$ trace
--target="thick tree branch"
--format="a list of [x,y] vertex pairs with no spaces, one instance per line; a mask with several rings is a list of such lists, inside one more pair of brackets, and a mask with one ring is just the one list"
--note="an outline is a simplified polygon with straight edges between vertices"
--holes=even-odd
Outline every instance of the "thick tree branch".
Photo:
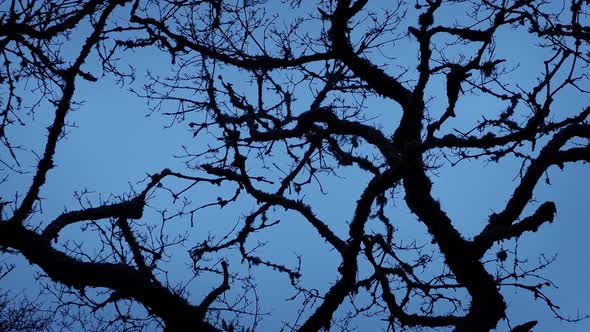
[[17,250],[32,263],[38,266],[53,280],[68,286],[80,289],[87,287],[98,287],[110,289],[118,293],[122,298],[131,298],[143,304],[153,314],[161,318],[171,330],[182,329],[188,326],[193,326],[200,331],[218,331],[209,324],[202,321],[203,313],[199,308],[190,304],[179,295],[172,292],[141,272],[125,264],[83,262],[70,257],[63,253],[51,247],[49,240],[44,237],[24,228],[21,224],[12,223],[0,224],[0,246]]
[[536,232],[542,224],[549,222],[549,223],[553,222],[556,211],[556,207],[554,202],[546,202],[540,205],[533,215],[529,216],[514,224],[506,227],[499,226],[477,236],[472,243],[474,254],[481,258],[492,246],[494,242],[506,240],[513,238],[519,238],[524,232]]
[[[559,151],[572,137],[590,137],[590,125],[584,124],[573,124],[561,130],[556,134],[552,138],[541,151],[536,159],[532,160],[518,185],[515,189],[504,210],[491,216],[489,224],[482,232],[482,234],[486,233],[497,227],[508,227],[516,220],[530,200],[537,183],[549,166],[569,161],[568,158],[584,158],[584,154],[574,150],[574,153],[562,152],[561,156],[566,159],[563,160],[559,158]],[[583,150],[578,151],[583,152]]]
[[328,33],[329,37],[332,42],[332,52],[342,61],[360,78],[367,83],[373,90],[379,94],[395,101],[405,108],[410,101],[412,93],[397,80],[386,73],[380,68],[358,55],[353,49],[348,36],[348,22],[350,15],[358,12],[366,2],[364,1],[357,1],[358,6],[355,6],[351,12],[350,1],[338,1],[335,12],[331,15],[331,27]]
[[466,288],[472,298],[469,312],[456,327],[455,331],[458,332],[478,330],[487,331],[495,328],[499,320],[503,318],[506,305],[497,289],[493,278],[485,269],[479,258],[470,251],[467,243],[453,226],[451,221],[441,208],[439,203],[432,198],[431,193],[432,184],[424,172],[422,165],[415,165],[408,173],[403,182],[406,193],[406,201],[410,209],[426,226],[443,253],[446,263],[454,274],[458,282]]
[[140,219],[143,214],[144,202],[142,197],[138,197],[131,200],[113,204],[100,206],[77,211],[68,212],[61,215],[48,224],[42,234],[42,236],[48,239],[53,240],[57,239],[60,231],[67,226],[82,221],[89,221],[110,218],[119,218]]

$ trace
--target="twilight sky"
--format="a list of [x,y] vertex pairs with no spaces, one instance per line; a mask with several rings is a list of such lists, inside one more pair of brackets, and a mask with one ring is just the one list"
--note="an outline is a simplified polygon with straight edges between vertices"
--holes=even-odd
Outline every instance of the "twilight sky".
[[[73,195],[75,191],[89,190],[93,201],[128,193],[131,188],[142,188],[145,177],[165,168],[190,173],[183,162],[183,146],[193,151],[204,150],[209,142],[205,136],[193,137],[187,121],[166,128],[171,119],[159,113],[150,113],[146,100],[128,91],[130,86],[139,91],[148,80],[146,71],[165,76],[171,67],[168,56],[155,49],[128,51],[121,64],[135,66],[137,78],[131,85],[119,86],[107,75],[95,83],[80,81],[76,91],[76,100],[84,102],[68,115],[69,124],[75,124],[59,144],[55,158],[56,165],[41,193],[43,212],[34,218],[36,223],[50,221],[63,211],[80,208]],[[555,222],[541,226],[540,232],[524,234],[518,242],[519,257],[528,257],[531,267],[542,257],[558,257],[542,274],[559,287],[547,291],[566,317],[590,313],[590,285],[587,281],[590,270],[590,244],[588,240],[590,207],[587,191],[590,186],[589,165],[568,163],[563,171],[554,166],[548,173],[551,184],[540,183],[535,192],[536,202],[557,201],[558,210]],[[491,213],[502,208],[517,182],[520,163],[508,158],[500,162],[468,161],[451,168],[445,159],[437,160],[443,166],[431,174],[435,196],[461,232],[468,237],[482,229]],[[269,218],[281,218],[281,224],[254,239],[269,242],[256,252],[259,256],[291,266],[297,265],[297,254],[302,256],[302,284],[324,292],[336,278],[337,256],[298,215],[277,210]],[[354,169],[344,168],[337,176],[321,175],[323,195],[317,186],[305,193],[305,199],[338,234],[345,234],[356,201],[369,177]],[[12,126],[11,137],[26,149],[18,153],[25,175],[11,174],[8,181],[0,185],[0,197],[13,197],[16,191],[23,193],[29,185],[36,163],[35,153],[41,152],[48,123],[52,120],[51,107],[45,107],[33,116],[25,116],[27,127]],[[301,303],[285,301],[294,294],[287,277],[264,267],[254,267],[254,272],[263,311],[271,313],[257,328],[261,331],[277,331],[287,322],[294,322]],[[244,198],[220,211],[215,207],[197,211],[195,225],[191,227],[187,218],[174,220],[167,226],[170,233],[188,231],[193,245],[212,234],[224,234],[257,205],[250,199]],[[535,82],[545,56],[526,36],[506,31],[497,36],[497,57],[510,59],[517,66],[508,76],[523,85]],[[507,288],[503,293],[509,308],[508,316],[514,324],[535,319],[541,321],[535,331],[590,331],[590,320],[570,325],[555,319],[547,307],[527,292]],[[428,243],[430,237],[404,204],[402,195],[387,208],[402,240]],[[499,104],[468,94],[459,101],[460,116],[449,121],[448,128],[468,128],[484,114],[494,114]],[[6,255],[6,262],[16,262],[17,268],[0,282],[0,286],[34,295],[37,288],[32,275],[36,270],[20,257]],[[377,97],[370,97],[366,105],[370,124],[382,127],[384,131],[391,132],[399,119],[399,108]],[[188,194],[195,206],[232,194],[233,187],[200,185]],[[171,280],[187,280],[190,276],[187,253],[177,250],[168,266]],[[573,93],[559,95],[560,118],[584,108],[587,99]],[[391,50],[403,65],[416,60],[416,44],[409,40],[401,40]],[[197,302],[203,292],[220,283],[219,277],[204,275],[191,282],[187,289],[197,296],[189,297]],[[430,103],[434,113],[446,107],[443,81],[434,79],[428,93],[435,98]],[[159,216],[157,210],[171,204],[169,195],[161,190],[153,200],[144,218],[157,223]],[[251,78],[244,72],[227,70],[224,79],[243,91],[251,91]],[[63,238],[84,243],[91,249],[96,240],[91,234],[71,228],[64,232]],[[360,331],[370,331],[385,327],[384,322],[368,319],[355,321]],[[515,250],[515,241],[506,241],[488,253],[490,260],[498,249]],[[238,257],[229,256],[230,269],[244,273]],[[94,59],[85,66],[86,70],[100,72]],[[303,106],[308,99],[304,89],[300,89],[299,102]],[[453,14],[443,12],[439,18],[442,22],[453,19]],[[287,9],[277,5],[276,11],[281,15],[288,15]],[[528,215],[538,204],[533,203],[522,215]],[[503,320],[497,331],[509,330]],[[287,161],[275,155],[272,162]],[[76,48],[75,38],[66,46]],[[410,21],[417,13],[408,13]],[[182,185],[170,182],[171,187]]]

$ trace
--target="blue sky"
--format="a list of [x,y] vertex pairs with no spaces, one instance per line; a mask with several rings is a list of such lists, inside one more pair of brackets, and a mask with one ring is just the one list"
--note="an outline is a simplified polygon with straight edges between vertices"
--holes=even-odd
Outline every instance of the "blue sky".
[[[173,158],[182,154],[182,145],[198,151],[209,141],[205,138],[194,139],[186,123],[164,128],[170,120],[157,113],[148,116],[146,101],[114,83],[108,76],[94,83],[80,81],[75,99],[85,101],[67,119],[78,128],[72,128],[59,145],[55,159],[56,165],[42,191],[43,213],[35,217],[35,222],[47,222],[66,209],[78,209],[73,193],[86,188],[92,192],[95,200],[129,192],[131,187],[141,188],[140,180],[165,168],[186,172],[182,159]],[[540,255],[558,254],[558,258],[543,275],[556,282],[559,288],[548,290],[565,315],[590,314],[587,298],[590,294],[590,284],[586,283],[590,268],[590,262],[586,256],[590,249],[588,216],[590,212],[587,190],[590,186],[589,165],[569,165],[562,171],[555,167],[549,170],[551,185],[541,183],[535,191],[535,201],[555,200],[559,205],[555,223],[542,226],[539,232],[524,235],[518,243],[520,254],[529,258],[532,267]],[[503,163],[466,162],[454,167],[443,167],[431,175],[434,183],[434,193],[457,227],[467,236],[474,234],[484,226],[489,214],[502,208],[518,180],[519,163],[509,159]],[[256,252],[261,256],[294,267],[297,253],[303,257],[303,285],[324,291],[336,278],[337,256],[301,218],[294,214],[277,210],[271,217],[282,219],[280,226],[252,240],[268,241],[267,246]],[[338,177],[323,176],[322,183],[328,194],[324,195],[316,189],[305,193],[305,198],[337,233],[344,234],[356,200],[369,177],[351,169],[343,169]],[[255,267],[254,271],[263,308],[272,314],[258,327],[262,331],[275,331],[285,322],[294,320],[299,304],[284,300],[294,294],[286,277],[263,267]],[[241,217],[255,207],[255,201],[245,198],[220,211],[212,207],[198,212],[196,227],[188,227],[187,220],[176,220],[169,227],[170,233],[188,231],[193,241],[206,237],[210,232],[221,234],[239,222]],[[508,316],[515,324],[536,318],[540,323],[536,331],[590,331],[590,322],[586,321],[573,325],[555,320],[545,306],[528,294],[507,290],[503,292],[509,307]],[[534,80],[543,57],[523,36],[507,35],[498,42],[497,51],[507,58],[523,58],[512,77],[525,84]],[[427,230],[410,214],[401,196],[388,208],[403,239],[428,242]],[[16,142],[39,152],[43,143],[44,129],[52,118],[48,107],[35,115],[35,123],[29,121],[26,128],[15,128],[10,134]],[[153,50],[141,50],[129,56],[138,73],[134,86],[139,89],[145,81],[145,70],[165,73],[170,64],[166,54],[155,55]],[[448,126],[466,127],[485,113],[497,112],[496,105],[468,95],[458,106],[463,113]],[[34,290],[31,269],[22,259],[12,257],[18,264],[16,270],[0,283],[3,288]],[[395,106],[378,98],[371,98],[367,104],[371,115],[386,128],[397,119]],[[231,189],[203,185],[190,192],[190,198],[197,204],[231,193]],[[31,173],[20,176],[11,175],[9,181],[0,186],[0,196],[6,197],[28,187]],[[186,258],[180,250],[178,261],[169,265],[172,280],[187,279]],[[561,115],[580,109],[587,100],[566,95],[559,104]],[[220,280],[212,276],[205,276],[190,284],[189,289],[197,294],[215,286]],[[243,72],[230,71],[224,79],[247,91],[250,78]],[[156,208],[170,204],[170,198],[161,191],[145,217],[156,221]],[[34,170],[35,155],[25,150],[20,155],[24,170]],[[68,229],[65,236],[92,245],[93,236]],[[361,330],[372,330],[383,323],[361,318],[357,323]],[[440,82],[435,80],[429,91],[441,101],[445,95]],[[412,59],[416,54],[415,45],[398,55],[401,60]],[[244,272],[237,257],[231,256],[230,268]],[[514,241],[507,241],[499,246],[510,250],[514,250]],[[506,325],[502,321],[497,331],[506,331]],[[280,155],[272,161],[287,162]],[[433,111],[442,107],[434,100]],[[527,214],[537,205],[533,204],[523,215]]]

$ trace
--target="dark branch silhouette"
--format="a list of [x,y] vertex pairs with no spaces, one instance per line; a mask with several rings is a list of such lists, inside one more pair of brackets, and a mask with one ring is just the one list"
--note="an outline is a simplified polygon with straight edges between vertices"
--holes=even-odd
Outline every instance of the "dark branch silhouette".
[[[564,9],[550,1],[450,1],[432,0],[384,4],[365,0],[323,1],[315,5],[301,1],[164,1],[57,1],[0,2],[0,185],[12,178],[28,179],[26,188],[10,188],[11,196],[0,197],[0,247],[5,254],[19,254],[39,269],[46,281],[41,283],[59,301],[59,312],[76,326],[91,324],[82,317],[91,312],[101,330],[162,328],[168,331],[253,331],[263,318],[255,283],[256,270],[272,271],[289,277],[284,297],[301,304],[295,320],[283,322],[285,331],[348,330],[350,322],[362,315],[384,323],[384,329],[442,328],[457,331],[493,331],[505,320],[512,331],[532,331],[538,320],[511,325],[505,289],[521,289],[541,300],[559,320],[579,321],[562,313],[544,289],[554,286],[541,273],[553,260],[545,258],[532,268],[514,252],[505,250],[497,244],[514,239],[530,240],[549,223],[558,223],[559,200],[536,203],[534,193],[554,166],[567,170],[569,163],[590,163],[590,106],[586,105],[589,93],[590,34],[588,1],[574,0]],[[56,152],[70,127],[68,115],[82,105],[75,94],[82,82],[113,81],[139,95],[138,108],[147,107],[172,119],[171,125],[188,127],[195,139],[183,146],[184,171],[163,170],[134,183],[129,193],[94,200],[87,191],[75,195],[80,207],[48,218],[42,211],[43,193],[56,165]],[[435,169],[475,160],[521,164],[520,173],[503,208],[490,214],[484,227],[472,237],[467,237],[433,192]],[[267,234],[287,223],[284,218],[294,218],[299,229],[311,229],[320,243],[339,259],[335,280],[320,290],[305,285],[304,255],[295,267],[288,259],[268,259],[259,248],[278,240]],[[335,221],[320,212],[326,205],[309,197],[326,193],[323,185],[351,168],[359,175],[351,216]],[[35,112],[53,114],[31,176],[22,160],[24,151],[33,151],[11,134],[16,125],[33,128]],[[229,206],[242,209],[232,230],[223,234],[217,229],[169,227],[170,220],[189,219],[192,226],[203,209],[224,209]],[[518,50],[498,52],[504,38],[513,33],[533,40],[542,59],[533,78],[513,74],[528,55]],[[136,88],[133,56],[138,51],[166,56],[167,77],[149,73],[141,89]],[[391,209],[405,203],[417,224],[428,231],[426,242],[414,234],[401,235]],[[190,266],[186,283],[174,283],[169,262],[178,259]],[[32,328],[46,328],[48,321],[30,314],[30,305],[21,309]],[[69,241],[66,229],[91,230],[88,239]],[[190,293],[187,284],[210,285],[208,292]],[[467,96],[481,100],[479,106],[465,102]],[[467,114],[482,113],[473,124]],[[146,170],[136,170],[139,180]],[[213,275],[214,284],[202,275]]]

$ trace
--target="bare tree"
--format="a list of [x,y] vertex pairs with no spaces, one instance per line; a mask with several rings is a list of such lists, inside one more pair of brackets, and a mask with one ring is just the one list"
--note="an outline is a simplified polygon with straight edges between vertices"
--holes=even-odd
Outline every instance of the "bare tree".
[[[139,330],[158,327],[176,331],[254,330],[264,315],[259,306],[254,276],[259,267],[288,276],[289,283],[277,289],[301,305],[294,321],[284,321],[286,331],[348,330],[359,317],[385,321],[384,329],[451,329],[455,331],[491,331],[508,318],[504,291],[517,288],[542,300],[558,319],[570,320],[544,291],[553,285],[541,272],[553,259],[546,259],[531,267],[515,251],[495,245],[542,229],[544,224],[554,222],[558,202],[534,203],[534,189],[549,181],[548,169],[590,161],[590,108],[587,104],[590,30],[587,1],[417,1],[413,3],[358,0],[306,1],[113,1],[9,1],[1,3],[0,36],[2,103],[0,131],[2,183],[12,177],[27,176],[18,158],[28,149],[10,136],[12,126],[31,126],[30,113],[51,112],[53,119],[27,189],[0,201],[0,247],[8,253],[17,253],[40,268],[47,280],[44,284],[59,299],[65,314],[86,327],[85,314],[110,310],[94,328]],[[167,77],[150,74],[143,88],[132,91],[147,100],[150,110],[170,117],[173,125],[188,126],[196,139],[184,146],[184,172],[165,169],[136,183],[130,192],[103,199],[92,198],[88,191],[74,195],[81,208],[42,220],[41,199],[61,138],[69,132],[68,115],[77,106],[75,90],[81,80],[111,79],[128,88],[135,77],[130,56],[134,51],[165,52],[172,63]],[[493,213],[475,236],[467,236],[433,193],[433,176],[440,168],[481,161],[521,164],[519,176],[503,208]],[[283,226],[287,215],[299,221],[298,228],[309,229],[338,256],[337,278],[322,292],[303,285],[305,255],[294,264],[288,259],[267,259],[260,251],[264,241],[273,243],[272,230]],[[322,216],[323,201],[314,199],[344,171],[358,177],[353,213],[345,219],[331,220]],[[191,266],[190,282],[204,280],[203,275],[215,275],[217,283],[209,293],[190,295],[183,283],[170,282],[169,262],[182,253]],[[191,227],[204,209],[223,209],[230,205],[241,209],[241,216],[218,222],[235,227],[227,233],[212,229],[205,235]],[[427,229],[428,239],[403,232],[394,212],[403,203],[414,216],[411,221]],[[77,243],[60,236],[64,228],[88,229],[95,240]],[[535,51],[505,50],[505,40],[528,41]],[[512,331],[530,331],[538,322],[513,318]],[[519,75],[519,64],[530,61],[537,77]],[[188,221],[181,230],[167,226],[175,219]],[[199,190],[217,191],[214,197],[199,195]],[[543,59],[537,63],[525,57],[533,54]]]
[[0,295],[0,330],[9,332],[26,331],[48,331],[52,321],[52,317],[51,312],[43,313],[42,304],[38,301],[32,301],[26,298],[22,298],[18,295],[12,294],[7,291],[3,291]]

